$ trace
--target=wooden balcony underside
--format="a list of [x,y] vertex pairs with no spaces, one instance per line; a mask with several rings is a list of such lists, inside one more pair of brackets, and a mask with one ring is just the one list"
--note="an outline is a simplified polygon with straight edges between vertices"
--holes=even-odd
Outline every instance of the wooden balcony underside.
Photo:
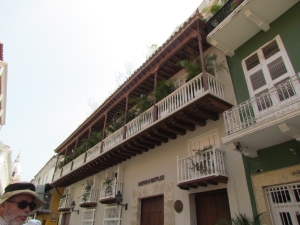
[[100,199],[100,203],[103,204],[111,204],[116,202],[116,199],[112,197],[110,198]]
[[220,176],[212,176],[204,178],[199,178],[194,180],[180,183],[177,185],[180,189],[187,190],[188,190],[191,188],[198,188],[199,186],[202,187],[207,187],[207,185],[217,185],[220,183],[227,183],[228,177]]
[[58,208],[58,211],[65,212],[66,211],[70,211],[70,207],[66,207],[64,208]]
[[35,211],[37,215],[45,214],[49,214],[53,212],[50,210],[37,210]]
[[201,126],[205,126],[208,119],[215,121],[219,119],[219,114],[232,107],[232,105],[210,94],[206,94],[201,98],[191,103],[163,119],[156,122],[151,126],[141,131],[134,136],[127,139],[108,151],[100,155],[96,158],[53,182],[51,186],[56,187],[67,186],[84,178],[92,175],[129,159],[135,156],[143,153],[155,148],[155,147],[167,142],[171,139],[176,139],[178,135],[185,135],[187,130],[192,131],[196,130],[196,125]]
[[81,203],[79,206],[83,208],[89,208],[97,206],[97,202],[84,202],[86,203]]

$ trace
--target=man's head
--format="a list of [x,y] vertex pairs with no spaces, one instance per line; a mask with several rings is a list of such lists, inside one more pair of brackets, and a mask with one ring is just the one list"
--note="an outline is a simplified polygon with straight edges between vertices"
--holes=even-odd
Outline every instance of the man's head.
[[1,196],[0,203],[0,216],[10,225],[19,225],[23,224],[27,217],[30,211],[34,210],[38,208],[45,203],[39,198],[35,192],[35,187],[32,183],[26,182],[18,182],[13,184],[8,185],[5,189],[5,193]]

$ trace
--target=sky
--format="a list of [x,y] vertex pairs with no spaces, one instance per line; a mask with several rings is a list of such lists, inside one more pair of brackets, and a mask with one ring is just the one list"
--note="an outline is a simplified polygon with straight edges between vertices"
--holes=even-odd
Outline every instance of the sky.
[[91,105],[102,103],[116,88],[119,82],[117,74],[126,74],[126,64],[137,68],[145,61],[148,50],[147,46],[153,44],[162,45],[177,27],[193,13],[203,0],[173,1],[151,0],[153,1],[121,0],[109,1],[91,0],[0,0],[0,40],[4,45],[4,61],[8,64],[6,124],[0,129],[0,140],[11,148],[13,161],[20,152],[22,169],[21,181],[30,181],[55,154],[54,150],[93,112]]

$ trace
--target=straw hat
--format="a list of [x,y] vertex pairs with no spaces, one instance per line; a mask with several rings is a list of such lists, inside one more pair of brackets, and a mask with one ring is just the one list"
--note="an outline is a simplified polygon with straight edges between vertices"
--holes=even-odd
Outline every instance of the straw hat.
[[0,198],[0,204],[1,204],[12,197],[18,195],[25,194],[33,196],[34,198],[33,202],[37,205],[36,206],[34,209],[34,210],[40,207],[45,203],[35,192],[35,185],[29,182],[15,182],[17,183],[10,184],[5,188],[5,192],[4,193]]

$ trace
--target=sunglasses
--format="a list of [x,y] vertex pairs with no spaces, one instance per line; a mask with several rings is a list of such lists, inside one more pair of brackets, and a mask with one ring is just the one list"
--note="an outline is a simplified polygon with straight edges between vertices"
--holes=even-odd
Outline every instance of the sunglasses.
[[15,201],[7,200],[7,202],[17,203],[19,209],[25,209],[28,205],[30,209],[30,210],[34,210],[36,206],[36,203],[33,202],[29,203],[26,201],[17,202]]

